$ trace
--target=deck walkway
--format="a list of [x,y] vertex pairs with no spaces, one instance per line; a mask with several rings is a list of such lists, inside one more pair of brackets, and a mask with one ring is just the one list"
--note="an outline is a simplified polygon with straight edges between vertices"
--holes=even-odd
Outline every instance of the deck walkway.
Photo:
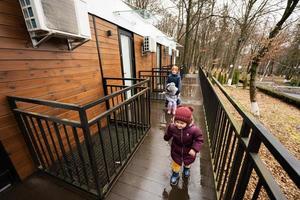
[[[193,200],[211,200],[216,199],[209,150],[205,132],[205,142],[200,155],[198,154],[196,161],[193,165],[191,171],[191,176],[188,182],[184,183],[181,178],[178,187],[171,187],[169,183],[170,172],[170,148],[168,143],[163,140],[163,135],[167,125],[171,121],[171,116],[167,115],[164,109],[164,103],[153,101],[151,106],[151,129],[144,142],[114,186],[108,196],[108,200],[136,200],[140,199],[147,200],[165,199],[180,200],[190,199]],[[204,115],[202,105],[202,95],[198,77],[197,75],[189,75],[183,79],[182,96],[182,104],[193,106],[195,123],[201,127],[204,127]],[[202,128],[203,132],[206,129]]]
[[[171,116],[166,114],[164,110],[164,103],[161,101],[153,101],[151,109],[151,120],[152,127],[141,146],[136,153],[125,170],[108,195],[107,199],[112,200],[141,200],[139,199],[148,200],[164,199],[181,200],[189,199],[194,200],[212,200],[216,199],[209,152],[206,133],[205,134],[205,143],[200,154],[193,165],[191,171],[192,175],[188,183],[183,183],[181,178],[178,187],[172,187],[169,185],[170,169],[170,148],[168,143],[163,140],[163,135],[167,125],[171,121]],[[77,192],[66,186],[59,181],[44,174],[37,173],[15,187],[0,195],[0,200],[7,200],[14,199],[18,200],[37,199],[50,200],[54,199],[75,200],[88,199],[85,193]],[[204,117],[202,105],[202,96],[200,87],[197,76],[187,76],[183,81],[182,100],[184,104],[188,104],[194,107],[194,116],[196,124],[204,128]],[[206,129],[202,128],[203,132]]]

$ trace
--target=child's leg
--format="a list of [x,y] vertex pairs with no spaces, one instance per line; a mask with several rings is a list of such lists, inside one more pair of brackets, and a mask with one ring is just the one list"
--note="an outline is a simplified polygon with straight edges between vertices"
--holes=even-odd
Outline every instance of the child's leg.
[[173,172],[175,172],[179,173],[181,168],[182,167],[175,162],[173,160],[171,166]]
[[177,108],[177,104],[175,100],[172,105],[172,113],[174,116]]
[[186,176],[186,178],[190,176],[190,169],[191,165],[184,165],[183,170],[183,174],[185,178]]
[[170,114],[172,109],[172,101],[169,101],[168,104],[168,114]]
[[173,160],[171,165],[172,171],[172,175],[170,179],[170,184],[173,185],[177,185],[177,184],[179,180],[179,172],[181,168],[181,165],[179,165],[175,162]]

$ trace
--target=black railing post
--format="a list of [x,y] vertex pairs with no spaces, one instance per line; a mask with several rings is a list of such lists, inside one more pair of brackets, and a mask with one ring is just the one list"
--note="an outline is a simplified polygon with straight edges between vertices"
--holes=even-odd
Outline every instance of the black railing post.
[[[247,185],[248,185],[252,170],[253,170],[253,162],[250,158],[250,154],[246,154],[244,161],[243,166],[240,172],[239,181],[238,179],[237,184],[235,192],[233,196],[233,199],[243,199],[244,195],[246,191]],[[261,140],[258,137],[258,136],[254,130],[252,134],[251,135],[248,147],[249,153],[258,153],[261,144]],[[249,131],[246,131],[247,135],[249,135]]]
[[106,152],[104,146],[103,138],[101,130],[101,121],[100,124],[98,120],[97,122],[98,134],[101,147],[103,158],[105,166],[105,169],[107,180],[110,181],[110,174],[108,165],[106,156]]
[[[224,199],[227,200],[231,200],[233,193],[234,187],[236,184],[236,178],[237,180],[239,170],[241,166],[243,155],[245,153],[241,139],[238,139],[238,145],[235,154],[232,167],[230,173],[227,187],[225,191]],[[247,125],[244,119],[241,129],[241,133],[240,134],[242,138],[245,137],[247,137],[249,135],[250,129]]]
[[[16,120],[20,130],[24,138],[26,144],[28,148],[31,155],[33,161],[36,167],[38,167],[40,164],[39,160],[36,156],[36,153],[29,137],[28,134],[26,134],[27,131],[23,121],[20,115],[20,113],[17,113],[13,110],[17,108],[17,106],[16,101],[12,98],[11,97],[7,97],[9,104],[10,108],[12,111]],[[18,179],[20,180],[19,176]]]
[[90,186],[89,185],[89,181],[88,177],[87,168],[85,162],[83,153],[82,149],[78,135],[77,129],[74,127],[73,126],[72,130],[75,142],[76,142],[77,148],[79,159],[83,172],[84,179],[86,183],[86,185],[89,191]]
[[[106,78],[102,78],[104,79],[101,81],[103,81],[104,95],[105,96],[109,95],[108,94],[107,82]],[[109,100],[107,100],[105,101],[106,107],[107,111],[108,110],[110,106],[109,104]]]
[[84,136],[85,140],[86,149],[88,154],[89,162],[91,166],[92,175],[94,180],[96,189],[98,195],[102,200],[103,194],[102,188],[100,188],[100,186],[98,176],[98,171],[96,161],[93,144],[92,142],[90,129],[89,128],[88,118],[87,117],[86,110],[82,109],[79,110],[80,121]]

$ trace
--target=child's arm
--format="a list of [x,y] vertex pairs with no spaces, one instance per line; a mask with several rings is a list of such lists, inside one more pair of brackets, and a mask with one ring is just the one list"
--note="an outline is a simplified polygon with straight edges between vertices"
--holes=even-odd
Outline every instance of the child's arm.
[[172,132],[170,130],[171,124],[170,124],[167,129],[165,133],[164,138],[165,141],[169,141],[172,137]]
[[178,78],[178,89],[176,93],[177,96],[181,91],[182,85],[180,75]]
[[196,128],[194,137],[194,141],[192,146],[192,150],[193,149],[197,152],[199,152],[201,148],[203,143],[204,143],[202,132],[199,128]]

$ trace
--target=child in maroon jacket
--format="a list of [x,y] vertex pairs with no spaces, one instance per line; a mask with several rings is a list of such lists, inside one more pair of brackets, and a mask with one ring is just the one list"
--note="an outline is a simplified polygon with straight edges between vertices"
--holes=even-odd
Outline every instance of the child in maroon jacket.
[[173,138],[171,146],[172,168],[172,175],[170,179],[170,185],[177,185],[179,178],[179,174],[182,164],[183,166],[183,176],[187,178],[190,176],[190,168],[191,164],[195,161],[196,155],[200,150],[203,143],[203,138],[201,130],[192,122],[192,115],[193,109],[190,107],[186,107],[182,106],[177,108],[174,119],[174,123],[169,125],[163,139],[167,141]]

